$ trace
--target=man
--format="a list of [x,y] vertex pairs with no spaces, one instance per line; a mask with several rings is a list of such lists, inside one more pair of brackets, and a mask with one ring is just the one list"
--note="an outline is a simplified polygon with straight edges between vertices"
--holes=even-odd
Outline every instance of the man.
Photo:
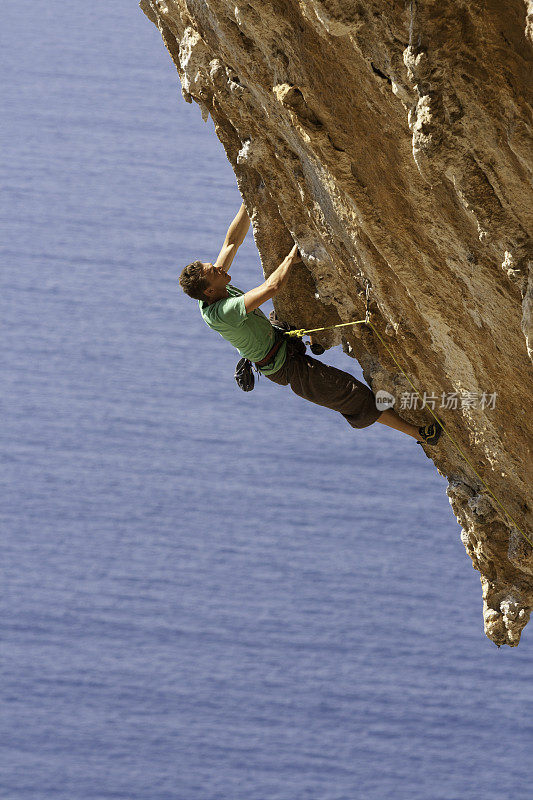
[[184,268],[180,276],[179,283],[185,293],[199,302],[200,311],[205,322],[236,347],[243,357],[248,358],[270,380],[283,386],[290,385],[295,393],[314,403],[328,407],[341,413],[353,428],[364,428],[377,421],[427,444],[437,444],[442,427],[437,423],[418,428],[404,421],[391,409],[379,411],[376,406],[374,395],[368,387],[349,374],[306,355],[303,346],[278,335],[259,307],[280,292],[287,283],[293,265],[301,261],[296,244],[276,270],[260,285],[245,293],[230,284],[229,268],[248,231],[250,221],[243,204],[230,226],[215,263],[196,261]]

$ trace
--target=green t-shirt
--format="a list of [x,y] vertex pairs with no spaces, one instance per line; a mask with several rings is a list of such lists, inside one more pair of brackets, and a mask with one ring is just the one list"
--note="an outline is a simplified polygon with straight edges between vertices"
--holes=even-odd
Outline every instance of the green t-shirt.
[[[275,332],[268,319],[259,308],[247,314],[245,309],[244,292],[228,284],[227,291],[230,296],[217,301],[209,305],[206,301],[199,301],[199,306],[203,319],[209,327],[216,331],[236,348],[242,356],[253,362],[262,361],[275,344]],[[274,361],[266,367],[260,370],[265,374],[272,374],[282,367],[286,359],[286,345],[284,341],[276,354]]]

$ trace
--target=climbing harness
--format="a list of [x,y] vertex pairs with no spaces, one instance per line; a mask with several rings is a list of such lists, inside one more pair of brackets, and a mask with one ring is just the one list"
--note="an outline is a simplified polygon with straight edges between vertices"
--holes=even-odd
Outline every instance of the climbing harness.
[[[242,391],[248,392],[253,390],[255,385],[255,381],[254,370],[258,377],[262,374],[261,370],[274,364],[278,351],[285,340],[287,347],[287,353],[304,355],[307,346],[301,340],[297,340],[286,339],[289,326],[284,324],[270,322],[275,330],[276,334],[276,340],[275,344],[269,352],[262,360],[255,363],[244,357],[239,360],[235,368],[234,377],[237,384]],[[325,352],[322,348],[320,352]]]
[[[377,330],[374,324],[370,320],[370,312],[369,308],[371,284],[367,279],[365,291],[366,308],[365,319],[307,330],[303,329],[288,331],[285,335],[293,337],[303,337],[302,336],[317,332],[355,325],[364,324],[368,325],[376,335],[385,348],[400,371],[404,376],[418,397],[419,393],[413,383]],[[514,519],[477,471],[470,461],[457,441],[447,429],[441,420],[428,405],[428,409],[436,421],[442,426],[442,430],[452,443],[484,487],[516,529],[520,532],[526,541],[533,547],[533,542]]]

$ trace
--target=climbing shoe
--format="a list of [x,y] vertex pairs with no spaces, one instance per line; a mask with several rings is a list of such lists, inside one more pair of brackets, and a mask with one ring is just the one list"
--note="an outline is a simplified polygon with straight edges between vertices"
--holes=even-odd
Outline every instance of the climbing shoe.
[[418,429],[420,437],[422,442],[431,445],[435,445],[438,441],[441,435],[442,431],[442,426],[437,420],[431,424],[426,426],[423,426]]

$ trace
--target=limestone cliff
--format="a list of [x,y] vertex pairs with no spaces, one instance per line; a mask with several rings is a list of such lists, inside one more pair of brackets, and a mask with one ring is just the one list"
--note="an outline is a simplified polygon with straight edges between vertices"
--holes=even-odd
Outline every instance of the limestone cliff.
[[[267,275],[297,241],[304,260],[276,306],[279,314],[298,327],[314,327],[362,317],[365,283],[370,281],[372,322],[423,396],[424,392],[475,470],[466,463],[451,440],[445,436],[432,456],[437,469],[448,478],[450,502],[460,523],[464,545],[481,577],[486,634],[497,644],[517,645],[533,604],[531,416],[533,331],[533,276],[529,235],[533,214],[531,178],[533,3],[521,0],[248,0],[142,0],[141,8],[158,27],[177,68],[185,100],[198,102],[204,116],[211,115],[252,219],[255,240]],[[412,408],[411,389],[379,338],[366,326],[342,329],[344,350],[358,359],[372,388],[393,393],[399,413],[418,425],[429,419],[427,410]],[[321,341],[326,347],[341,342],[328,332]],[[476,472],[505,508],[498,505]]]

